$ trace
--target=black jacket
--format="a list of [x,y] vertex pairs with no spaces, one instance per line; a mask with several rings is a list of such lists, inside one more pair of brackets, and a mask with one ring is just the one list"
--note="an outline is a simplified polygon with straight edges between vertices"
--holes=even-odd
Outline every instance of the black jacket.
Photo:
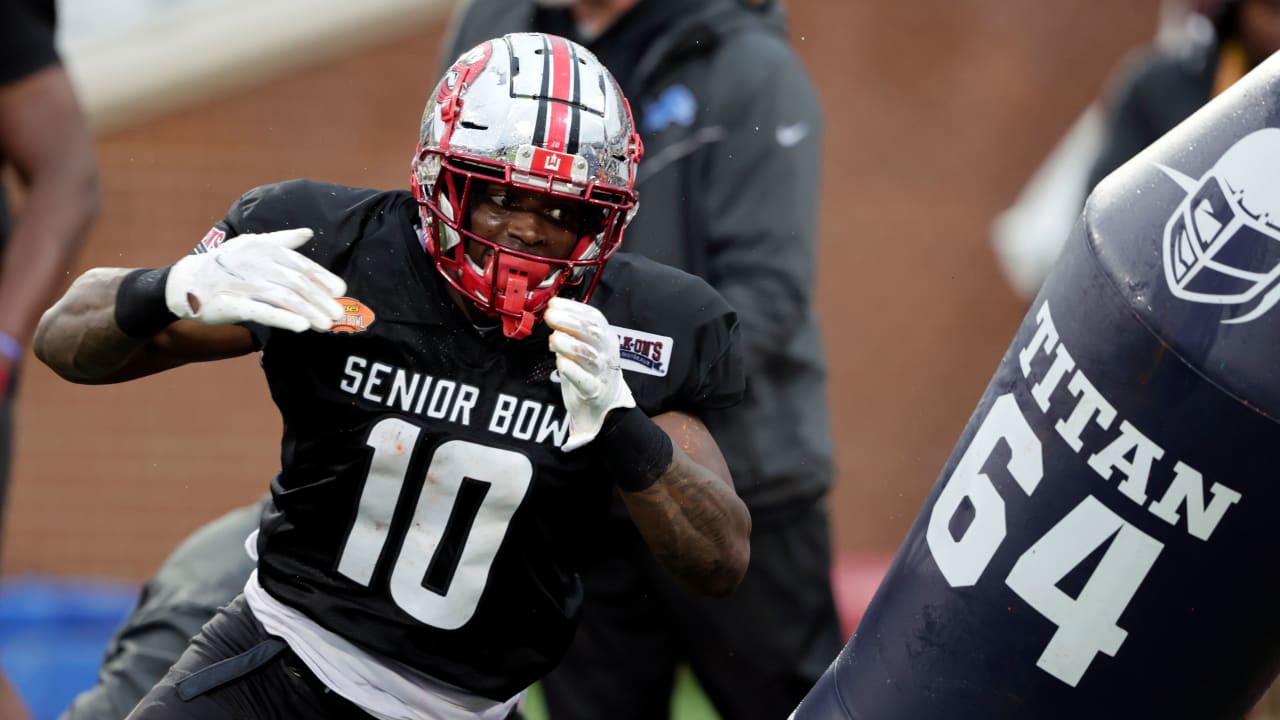
[[639,170],[640,209],[624,238],[622,247],[704,277],[736,308],[742,328],[749,373],[747,397],[737,408],[705,418],[730,464],[740,493],[760,523],[767,512],[820,498],[829,486],[832,471],[825,363],[813,307],[821,120],[817,96],[809,76],[789,46],[781,11],[773,4],[752,10],[739,0],[644,0],[600,37],[583,42],[565,11],[539,8],[530,0],[471,0],[458,11],[443,54],[447,63],[481,41],[510,32],[536,30],[569,36],[592,50],[617,78],[630,102],[646,148]]
[[1188,117],[1211,99],[1220,46],[1216,41],[1191,43],[1175,50],[1151,49],[1133,57],[1119,74],[1107,102],[1107,113],[1104,145],[1089,175],[1087,189],[1091,191],[1102,179]]

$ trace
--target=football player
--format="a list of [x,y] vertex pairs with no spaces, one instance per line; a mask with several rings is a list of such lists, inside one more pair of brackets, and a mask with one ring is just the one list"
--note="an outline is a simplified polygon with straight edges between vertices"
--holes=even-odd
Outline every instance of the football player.
[[507,718],[528,686],[554,666],[572,636],[583,596],[575,568],[616,489],[658,560],[679,580],[705,595],[725,594],[735,588],[747,566],[750,521],[718,449],[697,414],[736,403],[745,388],[734,313],[710,287],[695,277],[640,258],[614,254],[636,205],[634,182],[641,149],[627,102],[605,68],[584,48],[555,35],[515,34],[482,43],[461,57],[440,81],[424,112],[409,191],[382,192],[299,180],[256,188],[240,198],[190,255],[163,269],[92,268],[42,317],[36,343],[37,356],[70,381],[88,383],[119,382],[193,362],[261,352],[262,365],[283,421],[282,466],[258,532],[249,544],[258,564],[242,595],[211,620],[168,674],[136,707],[129,718],[430,717]]

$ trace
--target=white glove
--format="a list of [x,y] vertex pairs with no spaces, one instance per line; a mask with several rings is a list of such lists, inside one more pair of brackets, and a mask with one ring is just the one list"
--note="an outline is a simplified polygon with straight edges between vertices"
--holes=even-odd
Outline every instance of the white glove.
[[325,331],[344,317],[343,307],[335,298],[346,294],[345,281],[295,250],[307,242],[314,234],[308,227],[259,234],[242,234],[206,253],[186,256],[171,267],[165,290],[166,305],[178,317],[198,320],[209,325],[217,325],[252,322],[298,332],[310,329]]
[[560,385],[563,399],[569,414],[569,435],[561,450],[572,451],[592,441],[597,435],[608,412],[613,409],[635,407],[635,401],[623,377],[619,361],[619,341],[601,312],[595,308],[580,302],[557,297],[550,300],[543,319],[554,330],[549,339],[550,349],[556,353],[556,365],[561,377]]

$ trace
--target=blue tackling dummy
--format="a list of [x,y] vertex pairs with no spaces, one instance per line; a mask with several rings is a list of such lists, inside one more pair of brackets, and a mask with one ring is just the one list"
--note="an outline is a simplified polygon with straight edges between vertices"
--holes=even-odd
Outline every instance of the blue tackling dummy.
[[793,720],[1158,718],[1239,719],[1271,684],[1280,662],[1280,538],[1274,529],[1280,501],[1280,307],[1280,84],[1280,54],[1265,63],[1099,184],[1051,276],[1034,302],[852,639],[792,716]]

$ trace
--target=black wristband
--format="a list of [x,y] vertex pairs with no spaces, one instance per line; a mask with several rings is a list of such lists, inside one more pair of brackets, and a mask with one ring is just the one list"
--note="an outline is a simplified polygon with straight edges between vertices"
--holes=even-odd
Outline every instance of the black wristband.
[[605,420],[602,430],[592,444],[598,458],[607,471],[612,481],[621,489],[628,492],[638,492],[651,486],[671,465],[674,454],[674,448],[670,437],[640,409],[634,407],[612,410]]
[[169,266],[157,269],[137,269],[126,275],[119,286],[116,297],[114,316],[117,326],[128,336],[139,339],[149,338],[179,318],[168,309],[165,297],[165,288],[170,270]]

